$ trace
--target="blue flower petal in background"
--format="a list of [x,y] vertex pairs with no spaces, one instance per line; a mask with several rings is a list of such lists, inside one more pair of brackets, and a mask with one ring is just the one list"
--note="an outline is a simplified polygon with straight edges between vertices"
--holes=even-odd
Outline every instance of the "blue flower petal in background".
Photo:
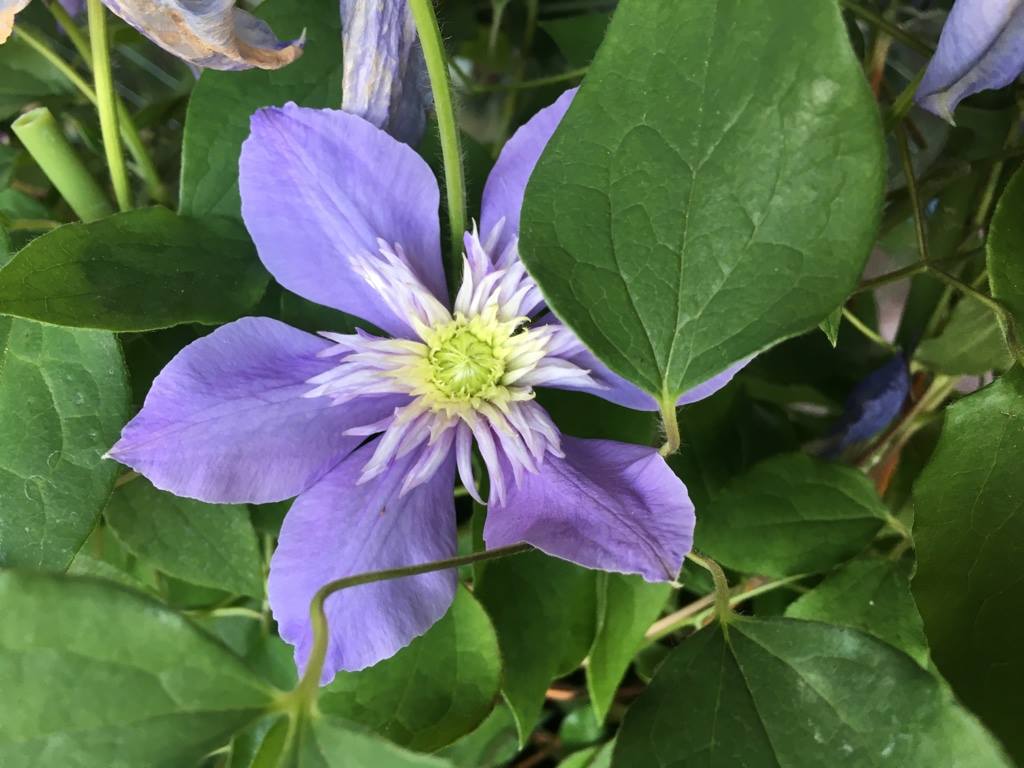
[[407,0],[340,0],[343,29],[344,64],[342,105],[345,111],[359,116],[404,142],[415,146],[422,136],[430,93],[426,67]]
[[856,385],[848,396],[844,413],[834,428],[826,455],[836,457],[849,447],[872,438],[887,428],[900,413],[910,389],[910,375],[906,360],[902,354],[897,354],[882,366],[867,376]]
[[954,109],[964,98],[984,90],[1001,88],[1013,82],[1024,69],[1024,0],[956,0],[942,31],[937,51],[930,63],[916,95],[916,100],[923,108],[952,123]]
[[235,7],[235,0],[103,0],[110,10],[166,50],[188,63],[199,67],[222,70],[263,69],[277,69],[290,63],[301,55],[304,43],[304,35],[294,41],[280,41],[268,25],[251,14]]

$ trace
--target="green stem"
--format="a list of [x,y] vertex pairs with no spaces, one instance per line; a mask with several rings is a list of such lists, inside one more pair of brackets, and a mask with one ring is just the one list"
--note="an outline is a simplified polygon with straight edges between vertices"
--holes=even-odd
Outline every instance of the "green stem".
[[87,0],[89,34],[91,46],[97,106],[103,143],[116,201],[120,210],[124,211],[132,208],[126,167],[121,147],[118,123],[118,113],[110,60],[108,35],[105,9],[101,0]]
[[915,228],[915,233],[921,262],[928,263],[929,259],[926,224],[924,218],[918,189],[911,158],[908,139],[905,128],[900,123],[896,129],[896,139],[909,197]]
[[1002,326],[1009,350],[1018,364],[1024,365],[1024,345],[1019,337],[1015,318],[1009,310],[998,300],[978,290],[955,277],[937,269],[931,268],[929,273],[948,284],[953,289],[957,290],[983,304],[994,313]]
[[366,573],[334,580],[320,588],[311,601],[310,614],[314,637],[313,644],[303,676],[291,695],[298,708],[312,710],[318,697],[320,680],[328,646],[328,624],[323,605],[329,596],[341,590],[355,586],[454,568],[530,551],[532,547],[528,544],[519,544],[417,565]]
[[[653,623],[645,634],[645,641],[651,643],[689,626],[700,627],[709,615],[716,610],[712,605],[715,600],[715,593],[703,597]],[[806,578],[807,574],[800,574],[771,581],[747,588],[741,586],[733,590],[729,602],[730,607],[734,608],[742,603],[759,596],[791,585]]]
[[715,612],[723,628],[733,619],[735,615],[731,607],[731,592],[723,570],[715,561],[709,558],[697,555],[691,552],[685,557],[706,570],[711,574],[714,585],[715,595]]
[[659,450],[660,456],[667,457],[673,454],[679,449],[681,442],[677,413],[677,397],[665,393],[659,402],[659,408],[665,433],[665,442]]
[[49,47],[43,39],[27,29],[22,23],[14,27],[14,35],[20,39],[43,57],[92,103],[96,104],[96,96],[94,90],[78,73],[75,69]]
[[589,67],[581,67],[561,73],[535,79],[509,83],[500,83],[492,85],[480,85],[472,88],[472,93],[485,93],[509,90],[523,90],[550,85],[581,78],[586,75]]
[[873,290],[893,282],[908,278],[926,271],[928,269],[928,265],[924,263],[918,262],[894,271],[865,280],[852,292],[851,296],[867,291]]
[[889,112],[886,117],[885,124],[886,133],[890,132],[898,126],[909,113],[914,103],[915,96],[926,69],[922,68],[905,88],[894,99]]
[[842,309],[842,315],[851,325],[870,341],[879,346],[891,352],[895,352],[899,349],[894,345],[887,341],[857,317],[854,313],[844,306]]
[[100,187],[70,145],[47,107],[40,107],[22,115],[12,124],[12,129],[23,145],[77,216],[84,221],[92,221],[109,215],[113,212],[110,204]]
[[894,39],[906,45],[924,56],[929,57],[934,53],[934,49],[928,44],[912,35],[886,19],[882,16],[852,0],[840,0],[840,4],[855,16],[889,35]]
[[451,92],[447,60],[439,27],[431,0],[410,0],[409,4],[417,29],[426,62],[437,117],[444,167],[446,196],[453,256],[457,257],[461,254],[466,215],[465,183],[459,129],[457,124]]
[[[135,170],[146,186],[148,194],[155,202],[164,203],[169,202],[168,193],[154,162],[142,140],[131,114],[119,95],[116,100],[118,117],[118,125],[122,139],[136,166]],[[59,3],[51,1],[46,4],[47,9],[64,30],[87,67],[92,71],[92,57],[89,41],[75,22]],[[91,88],[86,96],[92,103],[96,103],[95,95]]]

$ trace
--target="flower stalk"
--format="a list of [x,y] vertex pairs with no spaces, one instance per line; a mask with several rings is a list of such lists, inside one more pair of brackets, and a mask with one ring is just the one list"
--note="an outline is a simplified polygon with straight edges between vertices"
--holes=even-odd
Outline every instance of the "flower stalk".
[[303,675],[291,695],[294,705],[302,711],[314,711],[319,693],[319,686],[328,647],[328,623],[324,608],[325,600],[334,593],[350,587],[449,569],[523,553],[533,549],[529,544],[522,543],[433,562],[354,575],[329,582],[319,589],[310,604],[310,617],[313,627],[313,644]]
[[95,93],[103,143],[116,201],[120,210],[124,211],[132,208],[126,167],[120,140],[117,101],[111,68],[106,12],[101,0],[87,0],[88,23],[93,65]]
[[735,616],[731,603],[732,596],[728,581],[721,567],[713,559],[691,553],[687,555],[687,559],[705,569],[711,574],[714,585],[714,597],[715,613],[720,623],[725,627]]

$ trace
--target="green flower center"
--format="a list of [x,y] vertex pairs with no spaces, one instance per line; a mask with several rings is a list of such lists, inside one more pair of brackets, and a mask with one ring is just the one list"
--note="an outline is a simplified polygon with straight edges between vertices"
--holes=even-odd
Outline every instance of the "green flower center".
[[495,390],[505,372],[504,356],[499,353],[500,344],[491,330],[476,323],[459,318],[438,332],[429,342],[428,358],[431,368],[431,381],[442,394],[454,400],[466,400],[486,396]]

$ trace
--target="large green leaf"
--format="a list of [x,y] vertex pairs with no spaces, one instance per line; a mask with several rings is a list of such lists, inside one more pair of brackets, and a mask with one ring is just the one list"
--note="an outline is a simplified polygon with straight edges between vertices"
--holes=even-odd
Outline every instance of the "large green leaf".
[[648,583],[640,577],[610,573],[599,575],[597,582],[598,594],[597,606],[598,612],[596,635],[588,657],[587,682],[592,706],[599,721],[603,721],[608,712],[616,691],[634,656],[643,644],[645,632],[660,614],[671,591],[671,585],[664,583]]
[[949,321],[939,336],[923,340],[915,352],[916,361],[934,371],[949,375],[980,375],[992,370],[1004,370],[1012,364],[1012,358],[1008,350],[998,321],[991,309],[975,299],[964,297],[952,310]]
[[253,309],[266,287],[268,278],[246,233],[237,222],[226,219],[187,219],[160,207],[122,213],[95,222],[64,225],[30,242],[0,273],[0,312],[62,325],[124,331],[143,331],[191,322],[217,324],[233,320]]
[[0,708],[0,763],[6,768],[61,766],[65,768],[179,768],[194,765],[205,753],[227,742],[232,734],[273,703],[273,691],[262,684],[239,659],[188,621],[149,598],[104,581],[8,571],[0,574],[0,684],[7,703]]
[[503,702],[499,702],[478,728],[436,754],[447,759],[459,768],[499,768],[506,765],[518,751],[518,739],[514,717],[511,711]]
[[783,576],[826,570],[863,550],[885,522],[886,511],[870,480],[857,470],[794,453],[781,455],[762,462],[735,480],[717,496],[703,515],[698,516],[696,535],[697,547],[725,565],[742,571],[773,576]]
[[961,699],[990,725],[1018,759],[1024,759],[1024,733],[1019,726],[1024,686],[1024,596],[1021,563],[1024,552],[1024,475],[1021,470],[1021,458],[1024,454],[1024,373],[1017,367],[997,382],[948,408],[937,449],[914,487],[914,534],[919,565],[912,584],[935,662]]
[[501,670],[497,639],[486,612],[468,591],[460,588],[449,612],[427,632],[393,657],[360,672],[338,674],[320,697],[320,710],[360,724],[403,746],[429,752],[450,744],[479,725],[491,710],[498,692]]
[[434,757],[407,751],[376,737],[355,731],[350,724],[335,716],[323,715],[302,726],[304,731],[293,746],[293,752],[280,764],[267,762],[267,768],[277,765],[281,768],[452,768],[451,762]]
[[217,215],[239,217],[238,162],[242,143],[248,134],[250,115],[261,107],[286,104],[289,100],[308,107],[339,107],[341,98],[342,55],[339,6],[337,0],[308,0],[298,3],[270,0],[259,12],[282,37],[294,36],[304,28],[309,32],[304,53],[296,62],[277,70],[254,69],[242,72],[204,71],[192,92],[186,119],[183,149],[180,209],[183,214],[198,216]]
[[1024,218],[1020,215],[1024,207],[1024,169],[1020,169],[1010,180],[999,202],[992,220],[987,245],[987,264],[993,295],[1009,307],[1017,321],[1019,331],[1024,329],[1024,284],[1024,259],[1020,258],[1024,250]]
[[995,768],[1008,765],[994,741],[969,714],[957,706],[942,682],[899,651],[872,637],[852,629],[789,619],[736,619],[724,630],[718,625],[687,640],[667,657],[646,692],[632,705],[619,732],[612,763],[617,768],[718,765],[734,768],[797,768],[889,766],[904,768]]
[[104,512],[107,523],[128,550],[165,573],[183,580],[233,593],[263,597],[262,560],[255,531],[250,521],[248,508],[243,505],[214,505],[178,497],[155,488],[145,478],[138,478],[123,485],[115,491]]
[[555,310],[609,366],[655,395],[667,400],[775,342],[814,327],[841,303],[858,278],[873,241],[882,190],[884,162],[878,116],[835,2],[794,3],[771,0],[701,0],[656,3],[622,0],[579,95],[533,174],[524,203],[521,254]]
[[116,463],[100,459],[115,441],[128,415],[129,391],[120,350],[112,333],[61,328],[0,316],[0,452],[0,566],[30,566],[61,570],[67,567],[92,528],[111,491],[118,469]]
[[531,732],[542,707],[549,684],[556,677],[574,670],[588,653],[595,635],[597,606],[596,593],[596,573],[535,551],[487,563],[474,592],[489,612],[497,633],[504,669],[503,693],[514,713],[521,744]]
[[923,666],[927,666],[929,658],[928,648],[921,619],[910,590],[911,561],[907,559],[896,561],[879,558],[867,558],[852,561],[828,576],[818,585],[788,606],[785,616],[793,618],[818,621],[857,628],[893,645],[911,656]]

